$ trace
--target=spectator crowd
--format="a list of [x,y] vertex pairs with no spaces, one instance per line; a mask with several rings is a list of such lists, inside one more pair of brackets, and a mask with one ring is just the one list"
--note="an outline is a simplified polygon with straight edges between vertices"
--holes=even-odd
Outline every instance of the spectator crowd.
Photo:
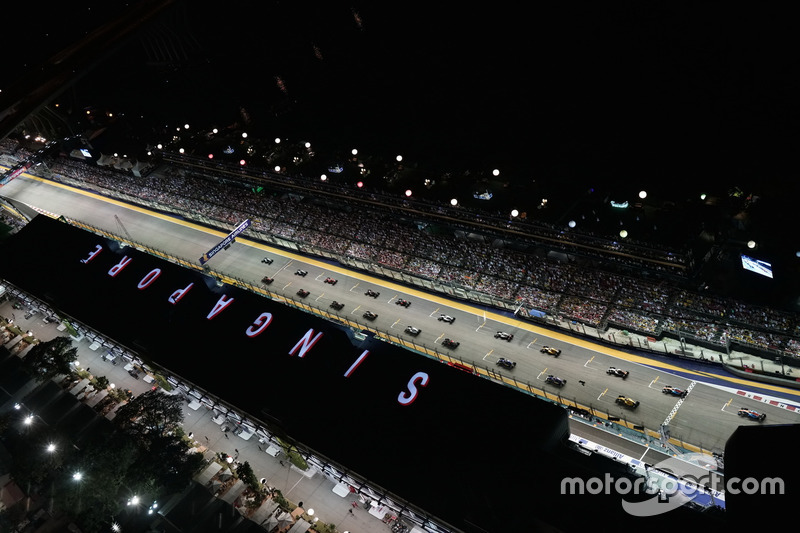
[[[431,205],[414,206],[414,215],[409,214],[410,204],[392,205],[364,202],[341,193],[334,202],[324,194],[315,194],[312,187],[265,187],[258,192],[243,180],[197,165],[164,164],[143,177],[61,156],[48,162],[48,178],[194,218],[200,218],[230,228],[246,219],[252,220],[251,235],[269,235],[318,249],[335,256],[354,258],[420,278],[488,295],[531,311],[577,321],[602,331],[611,326],[656,337],[664,333],[681,336],[688,335],[722,348],[731,342],[800,359],[800,317],[796,314],[685,289],[668,276],[639,276],[634,254],[626,250],[625,257],[633,256],[633,268],[621,268],[617,257],[603,258],[594,251],[583,254],[547,253],[564,251],[550,235],[540,240],[538,232],[511,239],[489,229],[482,234],[456,222],[446,223],[435,217]],[[25,156],[17,151],[13,156],[2,154],[4,164]],[[10,147],[6,141],[0,148],[7,153]],[[678,266],[685,261],[672,254]]]

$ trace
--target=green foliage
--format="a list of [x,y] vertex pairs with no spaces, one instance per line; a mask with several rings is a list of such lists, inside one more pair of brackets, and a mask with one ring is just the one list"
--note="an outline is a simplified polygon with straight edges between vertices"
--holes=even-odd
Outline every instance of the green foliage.
[[258,491],[260,483],[253,470],[249,462],[246,461],[238,467],[236,471],[236,475],[247,485],[255,491]]
[[180,396],[167,395],[157,390],[151,390],[140,395],[118,409],[114,422],[124,431],[133,438],[139,441],[146,441],[155,437],[170,434],[175,434],[183,421],[182,400]]
[[308,470],[308,464],[299,452],[296,447],[279,439],[277,439],[291,463],[301,470]]
[[290,504],[283,495],[281,491],[276,489],[273,493],[272,498],[275,502],[282,510],[287,511],[290,509]]
[[41,342],[33,346],[23,359],[23,364],[31,373],[36,381],[43,382],[54,378],[59,375],[69,374],[71,370],[70,363],[77,360],[77,348],[72,346],[72,340],[67,337],[60,336],[49,341]]

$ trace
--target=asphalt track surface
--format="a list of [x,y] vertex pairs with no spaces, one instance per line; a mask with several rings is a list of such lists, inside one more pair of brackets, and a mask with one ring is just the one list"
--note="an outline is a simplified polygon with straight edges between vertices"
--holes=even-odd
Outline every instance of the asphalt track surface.
[[[275,278],[269,290],[292,298],[300,288],[310,292],[304,302],[327,310],[334,299],[346,305],[339,313],[365,324],[363,313],[368,310],[379,315],[369,326],[459,358],[547,392],[552,399],[556,396],[655,431],[669,418],[670,436],[706,450],[721,451],[729,437],[740,424],[759,424],[736,415],[740,406],[767,414],[767,424],[792,424],[800,422],[799,413],[735,394],[736,389],[770,395],[792,405],[800,405],[800,391],[736,378],[719,371],[703,371],[645,355],[639,355],[515,319],[505,314],[488,310],[318,260],[239,237],[229,250],[220,252],[209,261],[211,269],[258,285],[265,275]],[[126,231],[133,240],[199,265],[199,257],[218,243],[227,233],[42,179],[25,174],[2,188],[1,195],[52,215],[61,215],[121,235]],[[630,396],[641,403],[636,409],[628,409],[614,403],[618,395]],[[665,385],[691,390],[684,400],[661,392]],[[561,389],[544,383],[548,373],[568,380]],[[631,372],[626,380],[605,373],[611,365]],[[513,370],[502,369],[495,364],[500,356],[517,362]],[[563,350],[558,358],[539,352],[545,344]],[[441,345],[446,337],[461,343],[455,350],[448,350]],[[409,324],[422,330],[414,339],[402,332]],[[494,337],[498,330],[514,334],[510,342]],[[456,318],[452,324],[437,320],[442,313]],[[380,293],[377,299],[364,295],[368,288]],[[409,308],[395,304],[400,298],[411,301]],[[294,274],[297,268],[309,271],[305,278]],[[328,277],[338,280],[334,286],[323,281]],[[274,260],[270,265],[260,262],[265,256]],[[124,232],[115,216],[123,223]]]

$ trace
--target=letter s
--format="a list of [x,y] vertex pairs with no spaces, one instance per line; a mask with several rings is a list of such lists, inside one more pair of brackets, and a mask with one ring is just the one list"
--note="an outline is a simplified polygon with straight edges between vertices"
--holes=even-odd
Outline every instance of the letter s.
[[409,394],[403,391],[399,394],[397,401],[402,405],[409,405],[415,401],[419,392],[414,382],[420,381],[420,386],[427,386],[429,379],[428,373],[418,372],[412,376],[408,383]]

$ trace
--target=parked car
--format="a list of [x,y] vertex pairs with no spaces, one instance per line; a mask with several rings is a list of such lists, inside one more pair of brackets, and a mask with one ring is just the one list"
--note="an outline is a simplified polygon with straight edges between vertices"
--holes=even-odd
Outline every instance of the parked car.
[[516,364],[516,362],[500,357],[496,364],[507,369],[511,369],[515,368]]
[[455,341],[448,338],[445,338],[442,343],[443,346],[447,348],[453,349],[457,348],[460,344],[460,342]]
[[543,346],[540,350],[540,352],[558,357],[561,353],[561,350],[559,349],[547,346]]
[[640,404],[640,402],[629,397],[623,395],[619,395],[615,401],[616,403],[625,407],[632,408],[632,409],[638,407]]
[[514,339],[514,335],[506,332],[498,331],[493,337],[508,341],[509,342]]
[[273,263],[273,259],[272,259],[268,257],[264,257],[261,261],[261,263],[270,265]]
[[379,315],[371,311],[366,311],[363,315],[363,317],[369,320],[375,320],[378,316]]
[[748,418],[752,420],[761,421],[765,420],[767,414],[760,413],[756,411],[750,409],[744,408],[740,408],[738,411],[738,415],[744,417]]
[[306,271],[301,269],[297,269],[294,274],[300,276],[304,277],[309,273]]
[[330,277],[326,277],[324,281],[325,283],[329,284],[334,285],[339,282],[337,281],[339,280]]
[[438,318],[439,321],[443,321],[449,323],[453,323],[455,319],[454,317],[447,315],[441,314]]
[[407,326],[404,331],[404,332],[414,336],[418,336],[421,331],[421,330],[415,327],[411,326]]
[[545,383],[551,384],[555,386],[562,387],[566,384],[567,380],[553,375],[548,375],[545,379]]
[[376,298],[380,295],[380,293],[372,290],[373,289],[368,289],[364,294],[371,297]]
[[403,299],[399,299],[395,301],[395,304],[400,305],[407,308],[408,307],[411,305],[411,302],[407,300]]
[[296,294],[299,296],[303,298],[307,297],[310,293],[309,291],[303,289],[299,289]]
[[678,397],[683,398],[688,394],[688,391],[667,385],[662,388],[663,393]]
[[332,301],[330,305],[330,307],[331,307],[336,310],[341,310],[344,306],[344,304],[336,301]]
[[261,282],[268,285],[271,284],[274,280],[274,279],[268,276],[264,276],[261,281],[263,281]]
[[609,367],[608,371],[607,369],[607,374],[619,377],[620,377],[624,379],[628,378],[629,372],[615,367]]

